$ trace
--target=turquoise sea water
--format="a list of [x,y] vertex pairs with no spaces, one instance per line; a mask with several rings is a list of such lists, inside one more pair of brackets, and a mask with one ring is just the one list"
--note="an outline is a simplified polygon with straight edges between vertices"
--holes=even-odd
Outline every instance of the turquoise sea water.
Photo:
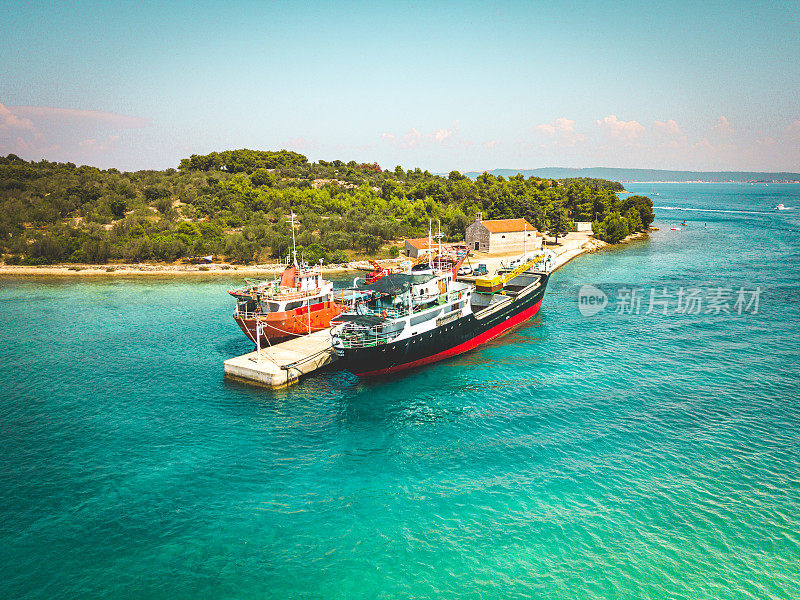
[[[272,393],[223,381],[222,360],[251,349],[231,318],[230,280],[0,280],[0,598],[539,598],[768,599],[800,596],[800,186],[650,184],[628,187],[653,196],[660,230],[647,240],[577,259],[552,276],[541,314],[535,320],[478,351],[389,380],[363,381],[337,370],[316,375],[287,390]],[[680,288],[701,290],[706,301],[719,287],[734,290],[727,314],[646,314],[652,287],[673,313]],[[578,289],[593,284],[610,298],[605,310],[586,319],[578,310]],[[733,305],[737,291],[761,289],[758,310],[739,314]],[[625,288],[643,290],[640,314],[618,313]],[[797,208],[776,213],[778,202]],[[688,228],[671,231],[685,217]]]

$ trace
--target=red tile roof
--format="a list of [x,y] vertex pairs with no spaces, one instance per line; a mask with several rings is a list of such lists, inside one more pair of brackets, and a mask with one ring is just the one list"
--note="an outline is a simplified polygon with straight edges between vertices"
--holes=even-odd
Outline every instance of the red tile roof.
[[[429,238],[425,237],[424,238],[408,239],[404,241],[408,243],[419,250],[427,250],[429,247]],[[434,249],[438,248],[438,241],[434,240],[430,242],[430,248]]]
[[532,232],[538,231],[523,218],[518,218],[516,219],[492,220],[482,220],[481,223],[492,233],[498,233],[519,232],[525,230]]

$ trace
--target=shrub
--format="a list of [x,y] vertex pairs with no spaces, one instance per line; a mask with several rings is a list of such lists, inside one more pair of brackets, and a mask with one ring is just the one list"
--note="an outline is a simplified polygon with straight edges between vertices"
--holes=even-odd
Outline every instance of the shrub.
[[63,243],[57,238],[51,235],[46,235],[34,241],[30,248],[30,256],[34,259],[39,259],[43,261],[38,264],[49,264],[63,259],[66,254],[66,249]]

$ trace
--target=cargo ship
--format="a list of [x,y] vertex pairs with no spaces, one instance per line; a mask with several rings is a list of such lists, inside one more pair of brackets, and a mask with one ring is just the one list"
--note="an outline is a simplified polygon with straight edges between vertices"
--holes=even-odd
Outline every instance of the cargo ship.
[[504,334],[514,327],[531,319],[540,309],[549,277],[548,272],[540,267],[546,255],[541,254],[506,273],[477,279],[474,286],[457,281],[453,272],[432,270],[406,273],[391,273],[371,284],[361,286],[348,309],[331,321],[331,344],[343,367],[356,375],[366,377],[390,374],[424,365],[464,353]]

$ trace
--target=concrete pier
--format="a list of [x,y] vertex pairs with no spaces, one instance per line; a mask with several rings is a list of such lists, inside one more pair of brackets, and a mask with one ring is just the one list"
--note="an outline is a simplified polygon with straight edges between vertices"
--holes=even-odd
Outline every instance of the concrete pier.
[[276,389],[283,388],[295,382],[302,376],[334,362],[337,358],[332,349],[330,339],[330,329],[325,329],[315,333],[290,340],[261,349],[260,357],[257,351],[226,360],[224,364],[225,377],[239,382]]

